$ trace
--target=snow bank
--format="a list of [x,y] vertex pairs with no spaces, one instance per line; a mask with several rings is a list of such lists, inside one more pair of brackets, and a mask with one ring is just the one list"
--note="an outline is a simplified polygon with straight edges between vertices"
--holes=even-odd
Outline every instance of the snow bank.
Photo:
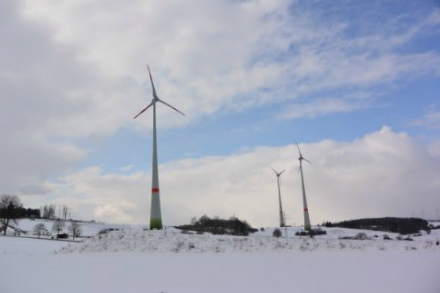
[[[366,250],[377,250],[382,251],[386,250],[401,251],[429,250],[436,252],[440,251],[440,247],[435,245],[435,241],[432,240],[433,235],[419,237],[413,241],[384,240],[380,237],[367,240],[345,240],[337,238],[348,233],[338,229],[324,238],[317,237],[313,238],[292,236],[288,238],[276,238],[267,236],[267,231],[264,235],[258,234],[246,237],[206,234],[202,235],[194,234],[182,234],[179,230],[173,229],[166,231],[145,231],[136,229],[121,231],[115,231],[102,235],[98,235],[79,244],[71,244],[60,250],[61,253],[96,252],[180,252],[194,253],[215,252],[215,253],[230,252],[301,251],[310,251],[355,250],[359,251]],[[360,230],[351,230],[352,235]]]

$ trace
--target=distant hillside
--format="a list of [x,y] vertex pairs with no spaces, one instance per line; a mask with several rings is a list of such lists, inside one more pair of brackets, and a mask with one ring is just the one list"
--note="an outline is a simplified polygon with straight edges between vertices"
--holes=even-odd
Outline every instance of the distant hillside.
[[411,234],[418,233],[423,230],[429,232],[430,230],[429,223],[425,220],[418,218],[405,218],[387,217],[382,218],[369,218],[353,220],[344,221],[336,223],[332,223],[328,222],[324,224],[327,227],[338,227],[356,229],[360,229],[382,231],[398,233],[403,234]]

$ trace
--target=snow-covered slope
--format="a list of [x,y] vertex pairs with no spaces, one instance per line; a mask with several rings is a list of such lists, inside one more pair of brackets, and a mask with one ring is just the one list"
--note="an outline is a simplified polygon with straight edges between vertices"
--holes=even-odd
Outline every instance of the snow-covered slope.
[[[131,229],[120,231],[115,231],[102,235],[98,235],[79,244],[71,244],[60,251],[65,253],[86,252],[189,252],[197,253],[208,252],[254,252],[277,251],[290,251],[295,250],[300,251],[358,250],[383,250],[404,251],[427,250],[434,252],[440,251],[440,246],[435,245],[437,234],[433,233],[428,236],[425,232],[422,236],[412,237],[413,241],[397,240],[397,234],[389,233],[391,240],[383,240],[384,232],[331,228],[327,228],[328,235],[317,236],[313,238],[295,236],[294,234],[297,228],[289,228],[287,238],[275,238],[270,235],[273,228],[268,228],[263,232],[252,233],[249,237],[205,234],[201,235],[195,234],[184,234],[173,228],[169,228],[165,231],[145,231],[138,229]],[[359,233],[365,233],[368,239],[364,240],[357,240],[339,239],[345,236],[354,236]]]
[[[377,231],[346,229],[342,228],[323,228],[328,233],[313,238],[294,236],[302,227],[291,227],[281,229],[283,235],[280,239],[272,237],[273,227],[262,228],[246,237],[204,234],[200,235],[195,233],[189,234],[184,234],[179,230],[169,226],[164,231],[146,231],[139,225],[110,224],[98,222],[81,222],[82,236],[89,239],[84,239],[81,244],[72,244],[62,249],[62,253],[89,252],[121,252],[125,251],[152,252],[233,252],[291,251],[296,250],[300,251],[357,250],[383,250],[406,251],[422,250],[438,251],[440,246],[435,245],[440,237],[440,230],[432,230],[431,235],[421,231],[421,236],[408,235],[413,241],[396,240],[401,235],[394,233],[388,233]],[[24,219],[19,221],[18,227],[32,235],[33,228],[36,224],[43,223],[50,232],[53,221],[47,220],[32,220]],[[341,238],[354,236],[359,233],[363,233],[367,236],[368,240],[349,240]],[[110,228],[120,230],[98,235],[99,231]],[[392,240],[383,240],[386,234]],[[66,227],[63,232],[68,232]],[[66,226],[70,225],[67,220]]]

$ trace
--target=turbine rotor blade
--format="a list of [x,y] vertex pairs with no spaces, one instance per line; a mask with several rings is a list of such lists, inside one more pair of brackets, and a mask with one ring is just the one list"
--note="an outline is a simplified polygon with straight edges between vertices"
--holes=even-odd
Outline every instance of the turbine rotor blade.
[[176,108],[165,102],[159,99],[158,100],[158,101],[169,107],[173,109],[184,116],[186,115],[184,113],[180,111]]
[[301,158],[302,156],[302,155],[298,144],[296,140],[295,141],[296,145],[298,149],[300,156]]
[[308,160],[304,158],[302,159],[306,161],[310,164],[312,163]]
[[274,172],[274,173],[278,175],[277,171],[271,167],[271,168]]
[[281,175],[285,170],[285,169],[278,174]]
[[135,119],[143,113],[149,108],[153,105],[153,102],[152,102],[140,112],[132,119]]
[[148,70],[151,83],[153,92],[153,95],[156,99],[157,97],[157,95],[155,89],[153,80],[152,75],[148,64],[147,67]]

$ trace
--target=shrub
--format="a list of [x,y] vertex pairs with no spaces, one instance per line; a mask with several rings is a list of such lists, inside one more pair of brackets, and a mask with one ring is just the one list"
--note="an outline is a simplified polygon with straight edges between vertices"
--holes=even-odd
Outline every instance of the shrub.
[[298,231],[294,234],[297,236],[307,236],[310,234],[306,231]]
[[294,234],[297,236],[310,236],[312,238],[317,235],[324,235],[328,233],[326,231],[319,228],[318,229],[314,229],[310,231],[298,231]]
[[360,240],[364,240],[368,239],[368,237],[366,233],[361,232],[357,234],[356,234],[354,238],[355,239]]
[[316,229],[313,229],[311,232],[312,235],[324,235],[328,233],[324,230],[320,228]]
[[182,230],[201,232],[209,232],[215,234],[221,235],[225,234],[242,236],[246,236],[250,233],[256,232],[258,230],[251,227],[246,221],[242,221],[237,218],[233,217],[227,220],[216,217],[212,219],[205,215],[198,220],[189,225],[178,226],[175,228]]
[[273,231],[272,236],[278,238],[282,236],[282,233],[280,229],[278,228],[277,228]]
[[325,221],[322,225],[322,226],[327,227],[332,227],[332,223],[328,221],[326,223]]
[[[121,229],[113,228],[106,228],[101,230],[97,233],[99,234],[97,235],[106,234],[113,231],[118,231]],[[142,229],[145,231],[146,231],[149,229],[145,230],[147,228]]]

